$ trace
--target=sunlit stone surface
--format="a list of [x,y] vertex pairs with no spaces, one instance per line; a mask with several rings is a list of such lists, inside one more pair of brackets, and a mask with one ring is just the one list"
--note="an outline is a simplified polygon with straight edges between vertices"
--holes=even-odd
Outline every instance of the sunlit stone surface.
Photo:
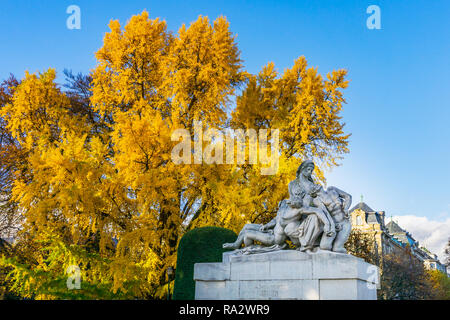
[[196,263],[194,269],[194,279],[196,283],[195,294],[195,300],[227,300],[251,299],[265,300],[276,299],[325,300],[329,299],[342,300],[376,300],[376,291],[378,280],[378,268],[352,255],[331,252],[307,253],[294,250],[282,250],[265,253],[244,255],[231,252],[224,253],[222,263]]

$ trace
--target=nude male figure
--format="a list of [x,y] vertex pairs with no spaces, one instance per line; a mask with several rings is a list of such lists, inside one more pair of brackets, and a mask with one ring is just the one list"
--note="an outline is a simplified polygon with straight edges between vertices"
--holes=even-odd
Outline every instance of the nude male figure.
[[352,199],[351,195],[335,187],[330,186],[326,191],[322,188],[317,192],[317,196],[312,199],[313,206],[317,206],[324,205],[334,221],[336,231],[335,236],[328,236],[324,233],[321,240],[320,248],[330,248],[332,251],[342,253],[347,253],[344,245],[350,235],[351,229],[351,224],[348,212]]
[[256,241],[257,241],[266,246],[276,245],[283,246],[288,238],[296,245],[299,245],[298,232],[298,227],[300,223],[301,210],[292,208],[288,206],[286,200],[281,200],[276,217],[268,223],[264,225],[258,224],[246,224],[239,234],[237,240],[233,243],[227,243],[223,244],[223,248],[234,249],[238,249],[243,244],[246,246],[252,245]]

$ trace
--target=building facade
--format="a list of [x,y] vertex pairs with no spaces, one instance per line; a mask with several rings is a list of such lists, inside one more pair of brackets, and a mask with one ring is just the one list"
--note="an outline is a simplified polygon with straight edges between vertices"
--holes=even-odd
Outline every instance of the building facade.
[[419,242],[414,239],[410,233],[403,229],[394,221],[385,222],[385,212],[372,210],[368,205],[361,201],[350,210],[352,226],[353,229],[358,230],[368,235],[372,238],[375,247],[375,251],[380,260],[387,254],[394,254],[402,251],[409,247],[413,256],[423,263],[426,268],[432,270],[438,270],[447,274],[446,266],[441,263],[436,255],[432,253],[424,247],[420,247]]

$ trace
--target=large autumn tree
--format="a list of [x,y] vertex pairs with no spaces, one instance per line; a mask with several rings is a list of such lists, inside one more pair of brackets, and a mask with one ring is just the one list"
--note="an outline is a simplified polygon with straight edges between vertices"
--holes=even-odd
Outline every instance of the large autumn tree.
[[[199,226],[214,225],[232,229],[237,232],[246,222],[268,222],[275,214],[278,202],[287,196],[287,183],[294,178],[297,167],[306,157],[318,163],[315,174],[323,182],[323,169],[336,165],[340,157],[347,152],[348,139],[340,113],[345,102],[342,91],[348,86],[345,70],[333,71],[324,78],[301,57],[280,74],[271,62],[255,75],[245,72],[236,41],[225,17],[220,17],[213,21],[201,16],[188,26],[183,25],[176,34],[169,32],[165,21],[153,19],[145,12],[130,19],[123,28],[118,21],[111,21],[102,46],[96,53],[97,65],[89,76],[67,74],[69,82],[63,89],[56,84],[54,69],[38,74],[27,74],[1,108],[0,114],[7,130],[23,154],[23,165],[15,170],[10,194],[25,218],[17,243],[18,258],[3,258],[2,263],[12,270],[10,274],[16,289],[23,296],[38,298],[153,297],[165,280],[165,270],[176,263],[176,251],[179,240],[186,231]],[[197,164],[176,164],[171,159],[171,152],[178,141],[172,141],[172,133],[178,129],[186,129],[194,141],[194,128],[199,120],[203,129],[214,128],[225,136],[230,134],[230,129],[268,129],[268,139],[274,141],[275,128],[279,130],[279,168],[271,175],[261,175],[261,163]],[[68,292],[65,286],[66,270],[71,265],[80,266],[82,278],[81,290]],[[218,139],[205,140],[202,147],[218,143]]]
[[394,300],[419,300],[432,299],[436,293],[433,291],[433,287],[429,274],[425,268],[423,262],[417,259],[412,253],[410,247],[407,247],[403,250],[394,254],[388,254],[383,258],[381,284],[381,289],[378,293],[379,299]]

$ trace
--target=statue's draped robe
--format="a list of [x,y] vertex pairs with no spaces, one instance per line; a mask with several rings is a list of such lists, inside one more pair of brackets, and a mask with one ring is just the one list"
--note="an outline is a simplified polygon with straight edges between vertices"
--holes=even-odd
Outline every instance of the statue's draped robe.
[[[323,231],[323,224],[315,214],[306,214],[302,217],[298,232],[299,240],[301,245],[300,250],[304,251],[305,250],[312,249],[318,245],[318,240]],[[303,198],[305,194],[310,192],[310,190],[305,190],[305,187],[301,185],[297,178],[289,183],[289,190],[290,198],[291,202],[303,202]],[[311,182],[312,186],[315,183]]]

